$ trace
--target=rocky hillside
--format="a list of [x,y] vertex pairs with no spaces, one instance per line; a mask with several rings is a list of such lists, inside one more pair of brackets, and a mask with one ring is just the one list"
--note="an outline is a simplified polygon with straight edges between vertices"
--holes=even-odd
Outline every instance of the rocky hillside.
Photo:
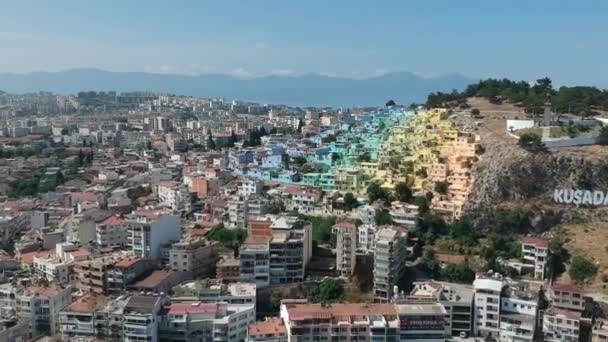
[[482,99],[470,99],[469,103],[475,108],[481,107],[481,118],[472,118],[468,112],[458,112],[451,117],[464,130],[475,131],[480,135],[484,153],[481,160],[474,166],[474,186],[469,203],[465,209],[465,214],[475,225],[478,229],[485,231],[505,231],[510,228],[500,226],[507,216],[507,221],[517,220],[518,214],[529,214],[533,217],[530,229],[541,231],[561,222],[589,222],[606,220],[608,216],[608,208],[577,208],[572,205],[559,205],[553,202],[553,191],[557,188],[566,188],[599,190],[608,191],[608,159],[602,155],[607,153],[608,147],[595,146],[573,149],[550,150],[543,153],[529,153],[517,146],[517,140],[505,133],[506,119],[523,116],[516,107],[486,106]]

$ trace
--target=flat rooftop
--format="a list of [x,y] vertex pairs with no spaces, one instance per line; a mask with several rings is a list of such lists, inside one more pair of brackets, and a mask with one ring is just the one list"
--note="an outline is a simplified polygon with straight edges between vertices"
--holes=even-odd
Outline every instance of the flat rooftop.
[[437,303],[431,303],[427,304],[396,304],[398,314],[401,315],[446,315],[447,311],[445,309],[441,304]]

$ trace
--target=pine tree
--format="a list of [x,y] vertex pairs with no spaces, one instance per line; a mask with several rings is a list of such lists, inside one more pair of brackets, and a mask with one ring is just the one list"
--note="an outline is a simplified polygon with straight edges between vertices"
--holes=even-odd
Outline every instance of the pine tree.
[[85,155],[81,148],[79,151],[78,158],[78,165],[79,167],[83,166],[85,158]]
[[207,148],[210,150],[215,150],[216,148],[216,144],[214,140],[211,132],[209,132],[207,144]]

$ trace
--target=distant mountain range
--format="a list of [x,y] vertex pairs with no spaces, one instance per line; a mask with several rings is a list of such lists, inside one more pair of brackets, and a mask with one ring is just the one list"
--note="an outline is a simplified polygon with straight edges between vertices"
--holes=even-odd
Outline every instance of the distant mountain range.
[[192,76],[138,72],[113,72],[96,69],[74,69],[58,72],[0,73],[0,90],[12,93],[20,93],[46,91],[62,94],[74,94],[80,91],[158,91],[181,95],[200,97],[222,97],[263,103],[284,104],[294,106],[380,106],[390,99],[402,104],[425,101],[429,92],[460,90],[475,81],[460,74],[453,73],[431,78],[424,78],[409,72],[395,72],[376,77],[364,79],[352,79],[311,74],[296,76],[268,76],[249,79],[243,79],[227,75],[215,74]]

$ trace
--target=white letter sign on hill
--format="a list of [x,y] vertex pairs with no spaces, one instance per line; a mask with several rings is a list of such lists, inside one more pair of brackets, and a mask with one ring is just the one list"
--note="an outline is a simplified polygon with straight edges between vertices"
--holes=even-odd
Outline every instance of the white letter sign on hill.
[[573,204],[577,206],[581,205],[584,206],[608,206],[608,196],[605,192],[597,190],[593,191],[589,190],[559,189],[555,189],[554,191],[553,198],[556,203],[563,204]]

